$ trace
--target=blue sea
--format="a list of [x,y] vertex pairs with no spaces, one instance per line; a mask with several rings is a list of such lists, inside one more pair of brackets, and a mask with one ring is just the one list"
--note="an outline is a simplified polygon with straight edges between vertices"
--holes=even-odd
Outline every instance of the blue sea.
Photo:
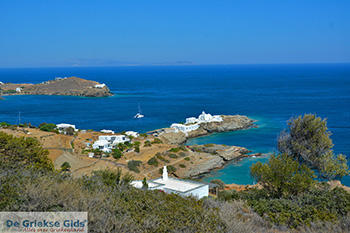
[[[275,152],[277,137],[290,118],[305,113],[314,113],[328,120],[328,125],[333,134],[332,138],[335,145],[334,152],[346,154],[350,159],[350,64],[309,64],[307,65],[240,65],[196,66],[110,67],[88,68],[79,67],[69,68],[42,68],[0,69],[0,81],[20,83],[26,82],[37,83],[58,77],[73,76],[94,80],[107,84],[115,95],[107,98],[89,98],[62,96],[9,96],[0,101],[0,120],[15,124],[21,112],[21,122],[30,122],[37,125],[43,122],[62,123],[71,123],[82,129],[111,129],[116,131],[133,130],[141,132],[168,126],[172,123],[184,121],[185,117],[198,116],[203,110],[212,114],[242,114],[257,120],[258,128],[240,131],[216,134],[190,140],[187,144],[198,144],[215,143],[242,146],[256,152]],[[258,161],[266,161],[268,158],[251,158],[229,164],[222,169],[211,173],[204,180],[219,178],[227,183],[248,184],[254,183],[249,174],[250,165]],[[146,118],[132,119],[138,110],[138,104]],[[350,186],[350,177],[345,177],[341,182]]]

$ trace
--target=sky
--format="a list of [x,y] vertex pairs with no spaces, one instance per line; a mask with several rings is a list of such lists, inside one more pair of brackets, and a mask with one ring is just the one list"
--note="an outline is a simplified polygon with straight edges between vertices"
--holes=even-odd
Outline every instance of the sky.
[[151,65],[222,64],[308,63],[350,63],[350,0],[193,0],[135,0],[131,1],[103,0],[0,0],[0,68],[11,67],[89,66]]

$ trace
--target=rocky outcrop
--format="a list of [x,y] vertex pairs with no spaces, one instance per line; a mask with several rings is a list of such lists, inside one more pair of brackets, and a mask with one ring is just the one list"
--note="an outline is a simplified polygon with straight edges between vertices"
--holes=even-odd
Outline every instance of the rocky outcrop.
[[17,84],[7,83],[0,86],[2,93],[8,95],[61,95],[72,96],[95,97],[104,97],[111,96],[112,94],[107,86],[94,81],[88,80],[83,79],[75,77],[61,79],[48,81],[38,84]]
[[197,177],[210,172],[212,170],[221,168],[230,161],[235,161],[245,157],[260,156],[263,154],[247,154],[251,151],[243,147],[212,144],[207,145],[195,145],[189,147],[192,152],[194,156],[192,157],[196,158],[200,157],[200,160],[194,160],[192,166],[182,175],[185,177]]
[[218,168],[222,167],[225,163],[223,159],[221,157],[213,155],[206,153],[197,153],[199,154],[195,156],[201,156],[203,161],[185,172],[184,177],[196,177],[203,174],[207,173],[212,170]]
[[201,123],[199,128],[195,130],[191,131],[186,134],[180,131],[176,132],[170,128],[166,128],[157,130],[150,132],[150,133],[159,135],[162,139],[168,143],[173,144],[181,144],[185,142],[190,138],[193,138],[206,135],[217,132],[224,132],[233,131],[255,127],[254,123],[255,121],[251,119],[246,116],[238,115],[222,115],[223,121],[217,122]]

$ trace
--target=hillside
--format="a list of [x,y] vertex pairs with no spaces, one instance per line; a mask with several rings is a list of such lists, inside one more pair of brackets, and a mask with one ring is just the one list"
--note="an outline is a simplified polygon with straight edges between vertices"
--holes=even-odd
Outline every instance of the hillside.
[[[75,77],[68,77],[70,78],[65,78],[48,81],[42,83],[36,84],[21,84],[7,83],[0,85],[0,90],[3,95],[64,95],[73,96],[96,97],[104,97],[111,96],[112,94],[107,86],[99,83],[95,81],[87,80],[81,78]],[[100,85],[100,87],[96,87],[96,85]]]

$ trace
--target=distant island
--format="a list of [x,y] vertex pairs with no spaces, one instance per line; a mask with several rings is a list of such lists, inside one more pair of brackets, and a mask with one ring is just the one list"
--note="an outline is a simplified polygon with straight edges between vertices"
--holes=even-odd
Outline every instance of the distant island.
[[88,80],[76,77],[66,77],[64,78],[57,78],[54,80],[46,81],[38,84],[34,84],[24,83],[25,84],[6,83],[0,82],[0,96],[13,95],[60,95],[71,96],[94,97],[105,97],[114,95],[110,91],[106,84],[102,84],[95,81]]

